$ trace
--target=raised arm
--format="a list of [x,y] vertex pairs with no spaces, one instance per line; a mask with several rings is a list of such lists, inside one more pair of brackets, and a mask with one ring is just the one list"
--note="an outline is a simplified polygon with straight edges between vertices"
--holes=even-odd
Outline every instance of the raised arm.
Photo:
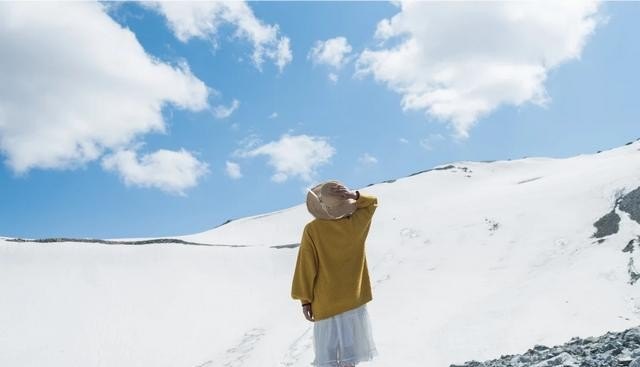
[[356,198],[356,204],[357,210],[352,214],[352,219],[355,225],[363,230],[368,231],[373,216],[378,206],[378,202],[377,197],[371,195],[363,194],[359,193],[359,191],[355,191]]
[[359,211],[364,210],[368,216],[372,217],[378,205],[377,197],[370,195],[364,194],[360,194],[360,191],[355,191],[357,199],[356,200],[356,205]]

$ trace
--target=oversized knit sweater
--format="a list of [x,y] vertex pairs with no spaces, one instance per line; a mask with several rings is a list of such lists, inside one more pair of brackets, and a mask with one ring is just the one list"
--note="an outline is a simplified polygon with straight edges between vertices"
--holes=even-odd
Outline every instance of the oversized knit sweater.
[[310,302],[315,321],[324,319],[354,308],[373,300],[365,252],[365,243],[373,215],[377,207],[377,197],[360,194],[356,202],[357,210],[351,215],[337,220],[315,219],[305,225],[292,282],[291,297],[298,300],[303,304]]

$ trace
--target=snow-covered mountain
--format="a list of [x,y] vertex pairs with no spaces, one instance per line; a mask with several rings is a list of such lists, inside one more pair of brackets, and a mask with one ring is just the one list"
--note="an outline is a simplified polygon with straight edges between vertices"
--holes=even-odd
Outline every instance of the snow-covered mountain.
[[[361,189],[380,198],[366,247],[374,299],[368,306],[379,357],[365,366],[445,366],[470,360],[486,360],[523,352],[536,344],[557,345],[576,337],[586,337],[638,326],[640,315],[640,215],[640,142],[608,151],[564,159],[534,158],[486,163],[460,162]],[[281,211],[235,220],[209,231],[177,238],[187,242],[233,246],[204,246],[170,243],[129,246],[89,243],[37,243],[0,240],[0,366],[18,366],[235,367],[308,366],[313,358],[311,323],[304,320],[299,303],[290,298],[290,286],[302,228],[311,219],[302,203]]]

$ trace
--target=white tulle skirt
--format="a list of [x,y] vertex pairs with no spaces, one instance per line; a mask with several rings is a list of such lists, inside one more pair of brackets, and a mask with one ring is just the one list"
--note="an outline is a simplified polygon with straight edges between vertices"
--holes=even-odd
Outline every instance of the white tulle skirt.
[[378,353],[373,338],[369,315],[365,304],[326,319],[314,321],[313,342],[315,353],[315,358],[311,365],[322,367],[334,367],[355,366],[357,363],[372,360]]

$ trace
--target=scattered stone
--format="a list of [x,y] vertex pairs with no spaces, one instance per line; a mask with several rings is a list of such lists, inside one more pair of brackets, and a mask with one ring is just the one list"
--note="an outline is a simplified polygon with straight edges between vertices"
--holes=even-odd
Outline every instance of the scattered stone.
[[629,284],[634,285],[640,278],[640,274],[636,269],[634,263],[634,259],[630,257],[628,264],[628,273],[630,277]]
[[484,218],[485,223],[487,224],[489,228],[488,228],[490,232],[492,232],[491,234],[499,229],[500,224],[496,221],[486,218]]
[[637,241],[640,241],[640,239],[633,239],[628,242],[628,243],[622,251],[625,252],[633,253],[634,245]]
[[216,227],[215,228],[223,226],[233,221],[233,219],[228,219]]
[[581,338],[575,337],[563,345],[549,347],[538,344],[521,355],[510,355],[502,356],[498,359],[481,362],[477,361],[470,361],[463,364],[453,364],[449,367],[549,367],[553,366],[574,367],[640,367],[640,326],[616,333],[609,332],[602,336],[598,337]]
[[[461,166],[455,166],[451,164],[448,165],[419,171],[412,173],[405,177],[410,177],[429,172],[434,171],[449,170],[454,169],[458,169],[466,173],[472,173],[473,171],[467,167]],[[482,161],[489,163],[494,161]],[[375,185],[373,184],[369,184],[368,186]],[[467,177],[472,177],[469,175],[467,175]],[[389,182],[387,181],[382,181],[385,182]]]
[[300,243],[294,243],[292,244],[278,245],[270,246],[270,248],[280,249],[287,248],[296,248],[300,246]]
[[535,181],[536,181],[542,178],[543,177],[535,177],[527,179],[517,182],[518,185],[528,183]]
[[446,170],[455,168],[455,166],[453,165],[448,165],[446,166],[434,168],[434,170]]

